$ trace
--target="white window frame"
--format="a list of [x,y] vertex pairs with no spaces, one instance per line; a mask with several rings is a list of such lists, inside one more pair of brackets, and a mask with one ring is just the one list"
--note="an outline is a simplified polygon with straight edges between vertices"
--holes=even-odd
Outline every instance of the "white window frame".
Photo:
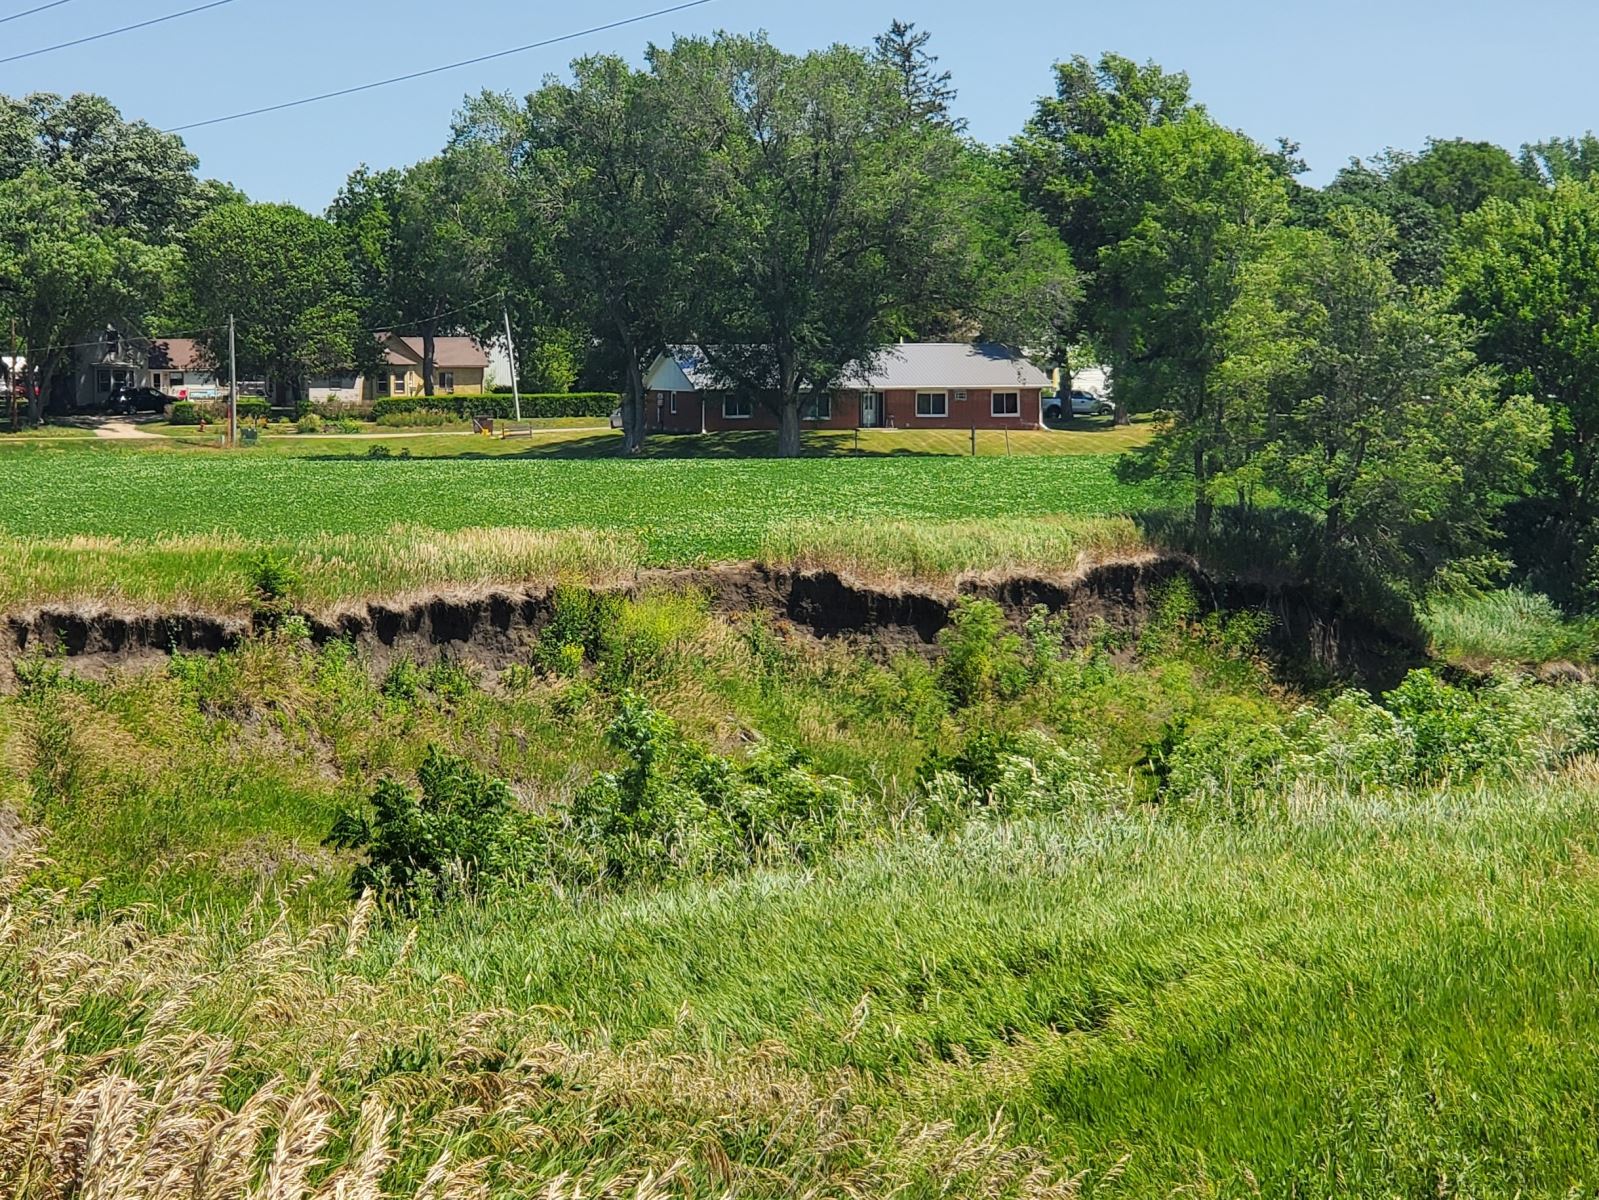
[[[947,419],[949,415],[949,395],[947,391],[918,391],[915,395],[915,419]],[[940,402],[940,411],[922,412],[922,403],[924,398],[930,399],[936,397]]]
[[[991,415],[995,417],[1021,417],[1021,395],[1019,391],[996,391],[991,394]],[[1013,407],[1002,412],[999,402],[1002,397],[1010,398],[1013,402]]]
[[968,392],[965,390],[957,390],[954,394],[954,400],[958,403],[965,403],[968,399]]
[[453,392],[455,388],[455,373],[452,369],[451,371],[443,371],[439,372],[438,386],[444,390],[449,392]]
[[833,395],[829,392],[820,392],[812,394],[802,407],[802,421],[819,422],[831,420],[833,415]]
[[391,393],[390,375],[386,371],[374,379],[373,383],[375,394],[380,397],[388,397]]
[[408,372],[394,375],[394,384],[391,388],[392,394],[397,396],[404,397],[409,395]]
[[[754,416],[754,401],[746,399],[740,399],[731,395],[724,395],[722,403],[722,415],[724,420],[752,420]],[[746,411],[736,413],[730,411],[730,406],[735,404],[742,406]]]
[[678,414],[678,393],[674,392],[668,393],[669,401],[669,413],[674,416]]
[[168,377],[168,388],[177,388],[186,386],[186,374],[183,372],[171,372]]

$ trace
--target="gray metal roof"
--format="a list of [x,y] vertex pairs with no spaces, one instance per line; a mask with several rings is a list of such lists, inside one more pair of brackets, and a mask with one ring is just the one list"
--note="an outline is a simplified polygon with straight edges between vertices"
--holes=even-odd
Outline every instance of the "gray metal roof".
[[[992,343],[909,343],[886,347],[868,371],[848,370],[838,386],[871,390],[908,389],[991,389],[1047,387],[1051,380],[1021,354]],[[692,346],[675,346],[651,374],[652,390],[682,390],[682,384],[695,391],[715,390],[722,386],[702,349]],[[683,379],[674,380],[668,364],[676,366]]]
[[909,343],[886,348],[868,370],[844,381],[847,386],[867,387],[873,390],[906,389],[990,389],[1047,387],[1051,380],[1022,355],[1005,347],[990,343]]

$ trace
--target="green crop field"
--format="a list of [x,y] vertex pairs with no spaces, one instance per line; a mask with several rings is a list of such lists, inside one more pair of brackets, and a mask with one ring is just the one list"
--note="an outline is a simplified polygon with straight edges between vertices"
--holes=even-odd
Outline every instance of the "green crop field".
[[1117,482],[1114,457],[975,459],[945,457],[875,460],[682,460],[631,462],[612,460],[315,458],[124,451],[60,456],[23,453],[3,460],[7,494],[0,508],[0,531],[19,537],[151,537],[229,533],[265,538],[381,533],[401,525],[443,530],[512,527],[630,532],[644,539],[651,562],[673,563],[753,556],[767,530],[797,521],[943,520],[1052,514],[1112,514],[1132,511],[1149,500],[1144,490]]

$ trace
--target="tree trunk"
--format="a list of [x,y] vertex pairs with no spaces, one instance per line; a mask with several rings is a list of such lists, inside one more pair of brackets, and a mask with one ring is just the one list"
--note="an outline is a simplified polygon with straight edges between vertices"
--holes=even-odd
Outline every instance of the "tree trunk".
[[1114,405],[1113,426],[1124,427],[1131,425],[1131,415],[1122,390],[1117,381],[1123,373],[1120,368],[1128,361],[1130,350],[1128,335],[1124,328],[1114,335],[1114,343],[1111,385]]
[[644,389],[644,378],[636,354],[629,353],[627,369],[626,391],[622,399],[624,454],[634,457],[642,452],[646,436]]
[[780,411],[780,422],[778,442],[778,455],[783,458],[799,458],[802,452],[800,409],[800,400],[798,396],[785,396]]
[[1203,549],[1209,543],[1213,521],[1214,505],[1208,491],[1208,480],[1206,476],[1206,455],[1202,444],[1194,447],[1194,472],[1196,492],[1194,510],[1194,532],[1196,548]]
[[436,387],[436,328],[431,322],[422,327],[423,357],[422,367],[424,396],[430,398],[435,395]]

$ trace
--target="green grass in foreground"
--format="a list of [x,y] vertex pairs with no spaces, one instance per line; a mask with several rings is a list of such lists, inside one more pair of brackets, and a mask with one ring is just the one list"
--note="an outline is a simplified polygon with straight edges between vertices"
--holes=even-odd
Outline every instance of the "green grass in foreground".
[[[1569,1196],[1599,1187],[1592,1132],[1599,1115],[1599,777],[1570,745],[1552,760],[1534,747],[1571,691],[1532,688],[1475,711],[1464,694],[1421,711],[1407,728],[1467,752],[1495,730],[1520,729],[1470,785],[1406,788],[1372,753],[1385,726],[1369,711],[1341,734],[1305,732],[1306,697],[1286,695],[1226,627],[1192,624],[1174,608],[1136,641],[1046,660],[1034,681],[967,696],[970,683],[908,655],[884,664],[851,648],[785,640],[760,621],[728,625],[673,597],[653,597],[617,618],[636,636],[572,679],[527,676],[516,686],[454,671],[406,690],[338,644],[318,651],[280,635],[145,676],[41,683],[0,696],[0,805],[26,814],[55,860],[1,886],[0,1177],[19,1178],[18,1148],[46,1145],[72,1103],[101,1114],[99,1087],[115,1086],[120,1137],[86,1171],[145,1161],[192,1171],[238,1109],[266,1114],[242,1161],[265,1163],[285,1110],[312,1114],[305,1138],[283,1137],[320,1180],[316,1130],[326,1121],[332,1163],[376,1162],[388,1195],[409,1197],[441,1153],[490,1162],[489,1196],[674,1196],[1126,1197]],[[347,899],[350,860],[322,844],[334,815],[388,776],[409,780],[427,743],[445,744],[511,784],[519,807],[549,815],[618,758],[600,737],[623,685],[641,690],[696,740],[730,756],[770,738],[858,785],[885,819],[807,863],[628,887],[517,886],[387,921]],[[1135,786],[1019,820],[977,811],[936,836],[914,818],[920,768],[982,732],[1041,728]],[[1273,738],[1294,728],[1302,751],[1331,736],[1363,795],[1315,782],[1274,785]],[[41,1155],[18,1199],[135,1194],[130,1187],[58,1188]],[[362,1153],[362,1106],[393,1113],[394,1162]],[[1016,655],[996,629],[983,652]]]

